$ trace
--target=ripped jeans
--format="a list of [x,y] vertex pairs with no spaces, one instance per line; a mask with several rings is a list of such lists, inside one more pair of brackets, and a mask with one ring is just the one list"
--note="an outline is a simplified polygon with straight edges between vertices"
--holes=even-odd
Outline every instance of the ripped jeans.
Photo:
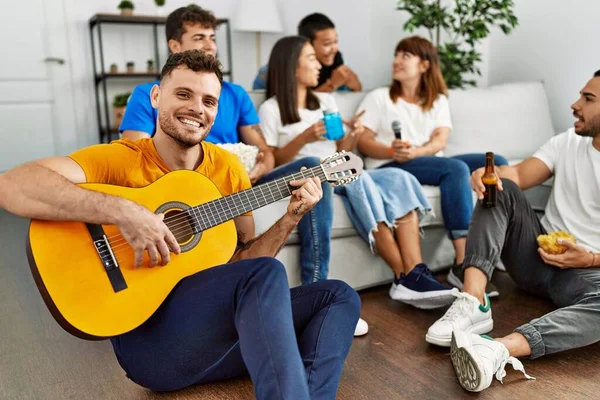
[[418,180],[412,174],[397,168],[382,169],[364,170],[358,180],[349,185],[335,188],[335,193],[342,196],[348,215],[354,226],[363,239],[369,243],[372,252],[374,252],[374,238],[373,233],[377,228],[377,223],[384,222],[389,228],[393,228],[396,220],[403,217],[413,210],[418,210],[420,218],[431,211],[431,207]]

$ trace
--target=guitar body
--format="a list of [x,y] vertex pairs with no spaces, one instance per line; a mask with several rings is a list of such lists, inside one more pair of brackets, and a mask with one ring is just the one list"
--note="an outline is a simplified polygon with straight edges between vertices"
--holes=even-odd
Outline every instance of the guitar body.
[[[185,249],[180,255],[172,254],[168,266],[149,268],[147,255],[141,268],[134,268],[134,252],[120,235],[116,226],[103,226],[104,231],[111,244],[113,253],[126,284],[126,289],[115,292],[108,277],[91,235],[84,223],[31,220],[27,250],[29,262],[36,283],[49,309],[59,324],[70,333],[85,339],[103,339],[119,335],[135,329],[153,314],[181,279],[208,268],[227,263],[235,251],[237,234],[233,219],[197,234],[190,234],[182,244]],[[126,198],[154,211],[159,210],[176,221],[181,220],[183,225],[174,229],[183,228],[187,220],[174,215],[180,209],[205,203],[222,197],[215,185],[206,177],[196,172],[183,170],[169,173],[147,187],[134,189],[102,184],[82,184],[84,188]]]
[[178,241],[182,252],[178,256],[172,253],[169,265],[150,268],[147,254],[140,268],[136,268],[134,251],[120,234],[116,226],[109,225],[103,226],[74,222],[31,221],[27,243],[27,255],[33,276],[44,301],[57,322],[70,333],[83,339],[100,340],[124,334],[140,326],[154,313],[181,280],[200,271],[227,263],[234,253],[237,242],[237,232],[233,219],[250,211],[260,208],[291,195],[290,181],[313,177],[337,185],[347,184],[357,179],[362,170],[363,162],[356,154],[341,152],[328,157],[318,166],[224,197],[213,183],[205,176],[193,171],[181,170],[168,173],[153,183],[143,188],[130,188],[101,184],[82,184],[84,188],[128,199],[166,217],[163,221]]

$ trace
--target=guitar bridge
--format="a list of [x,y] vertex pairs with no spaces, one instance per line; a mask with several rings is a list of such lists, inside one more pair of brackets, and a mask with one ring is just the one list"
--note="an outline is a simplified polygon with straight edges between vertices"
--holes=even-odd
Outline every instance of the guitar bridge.
[[120,267],[115,257],[109,242],[105,235],[102,235],[102,238],[94,241],[94,245],[106,271],[109,272]]
[[92,238],[94,245],[114,291],[116,293],[127,288],[127,285],[120,269],[119,264],[113,252],[109,241],[105,234],[101,225],[91,224],[85,224]]

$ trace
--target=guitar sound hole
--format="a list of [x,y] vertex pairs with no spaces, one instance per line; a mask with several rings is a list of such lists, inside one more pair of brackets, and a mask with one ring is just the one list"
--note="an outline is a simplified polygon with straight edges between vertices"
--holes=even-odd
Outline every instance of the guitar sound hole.
[[180,245],[189,242],[192,238],[194,234],[193,229],[193,222],[189,214],[181,210],[170,210],[165,213],[165,218],[166,224],[169,229],[173,234]]

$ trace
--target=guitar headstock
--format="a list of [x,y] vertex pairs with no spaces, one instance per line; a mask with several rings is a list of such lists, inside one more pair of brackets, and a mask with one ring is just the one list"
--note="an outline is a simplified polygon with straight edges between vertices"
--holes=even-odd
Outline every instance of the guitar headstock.
[[343,151],[334,154],[324,159],[321,164],[326,177],[326,180],[335,186],[343,186],[357,180],[363,169],[363,161],[359,156],[353,153]]

